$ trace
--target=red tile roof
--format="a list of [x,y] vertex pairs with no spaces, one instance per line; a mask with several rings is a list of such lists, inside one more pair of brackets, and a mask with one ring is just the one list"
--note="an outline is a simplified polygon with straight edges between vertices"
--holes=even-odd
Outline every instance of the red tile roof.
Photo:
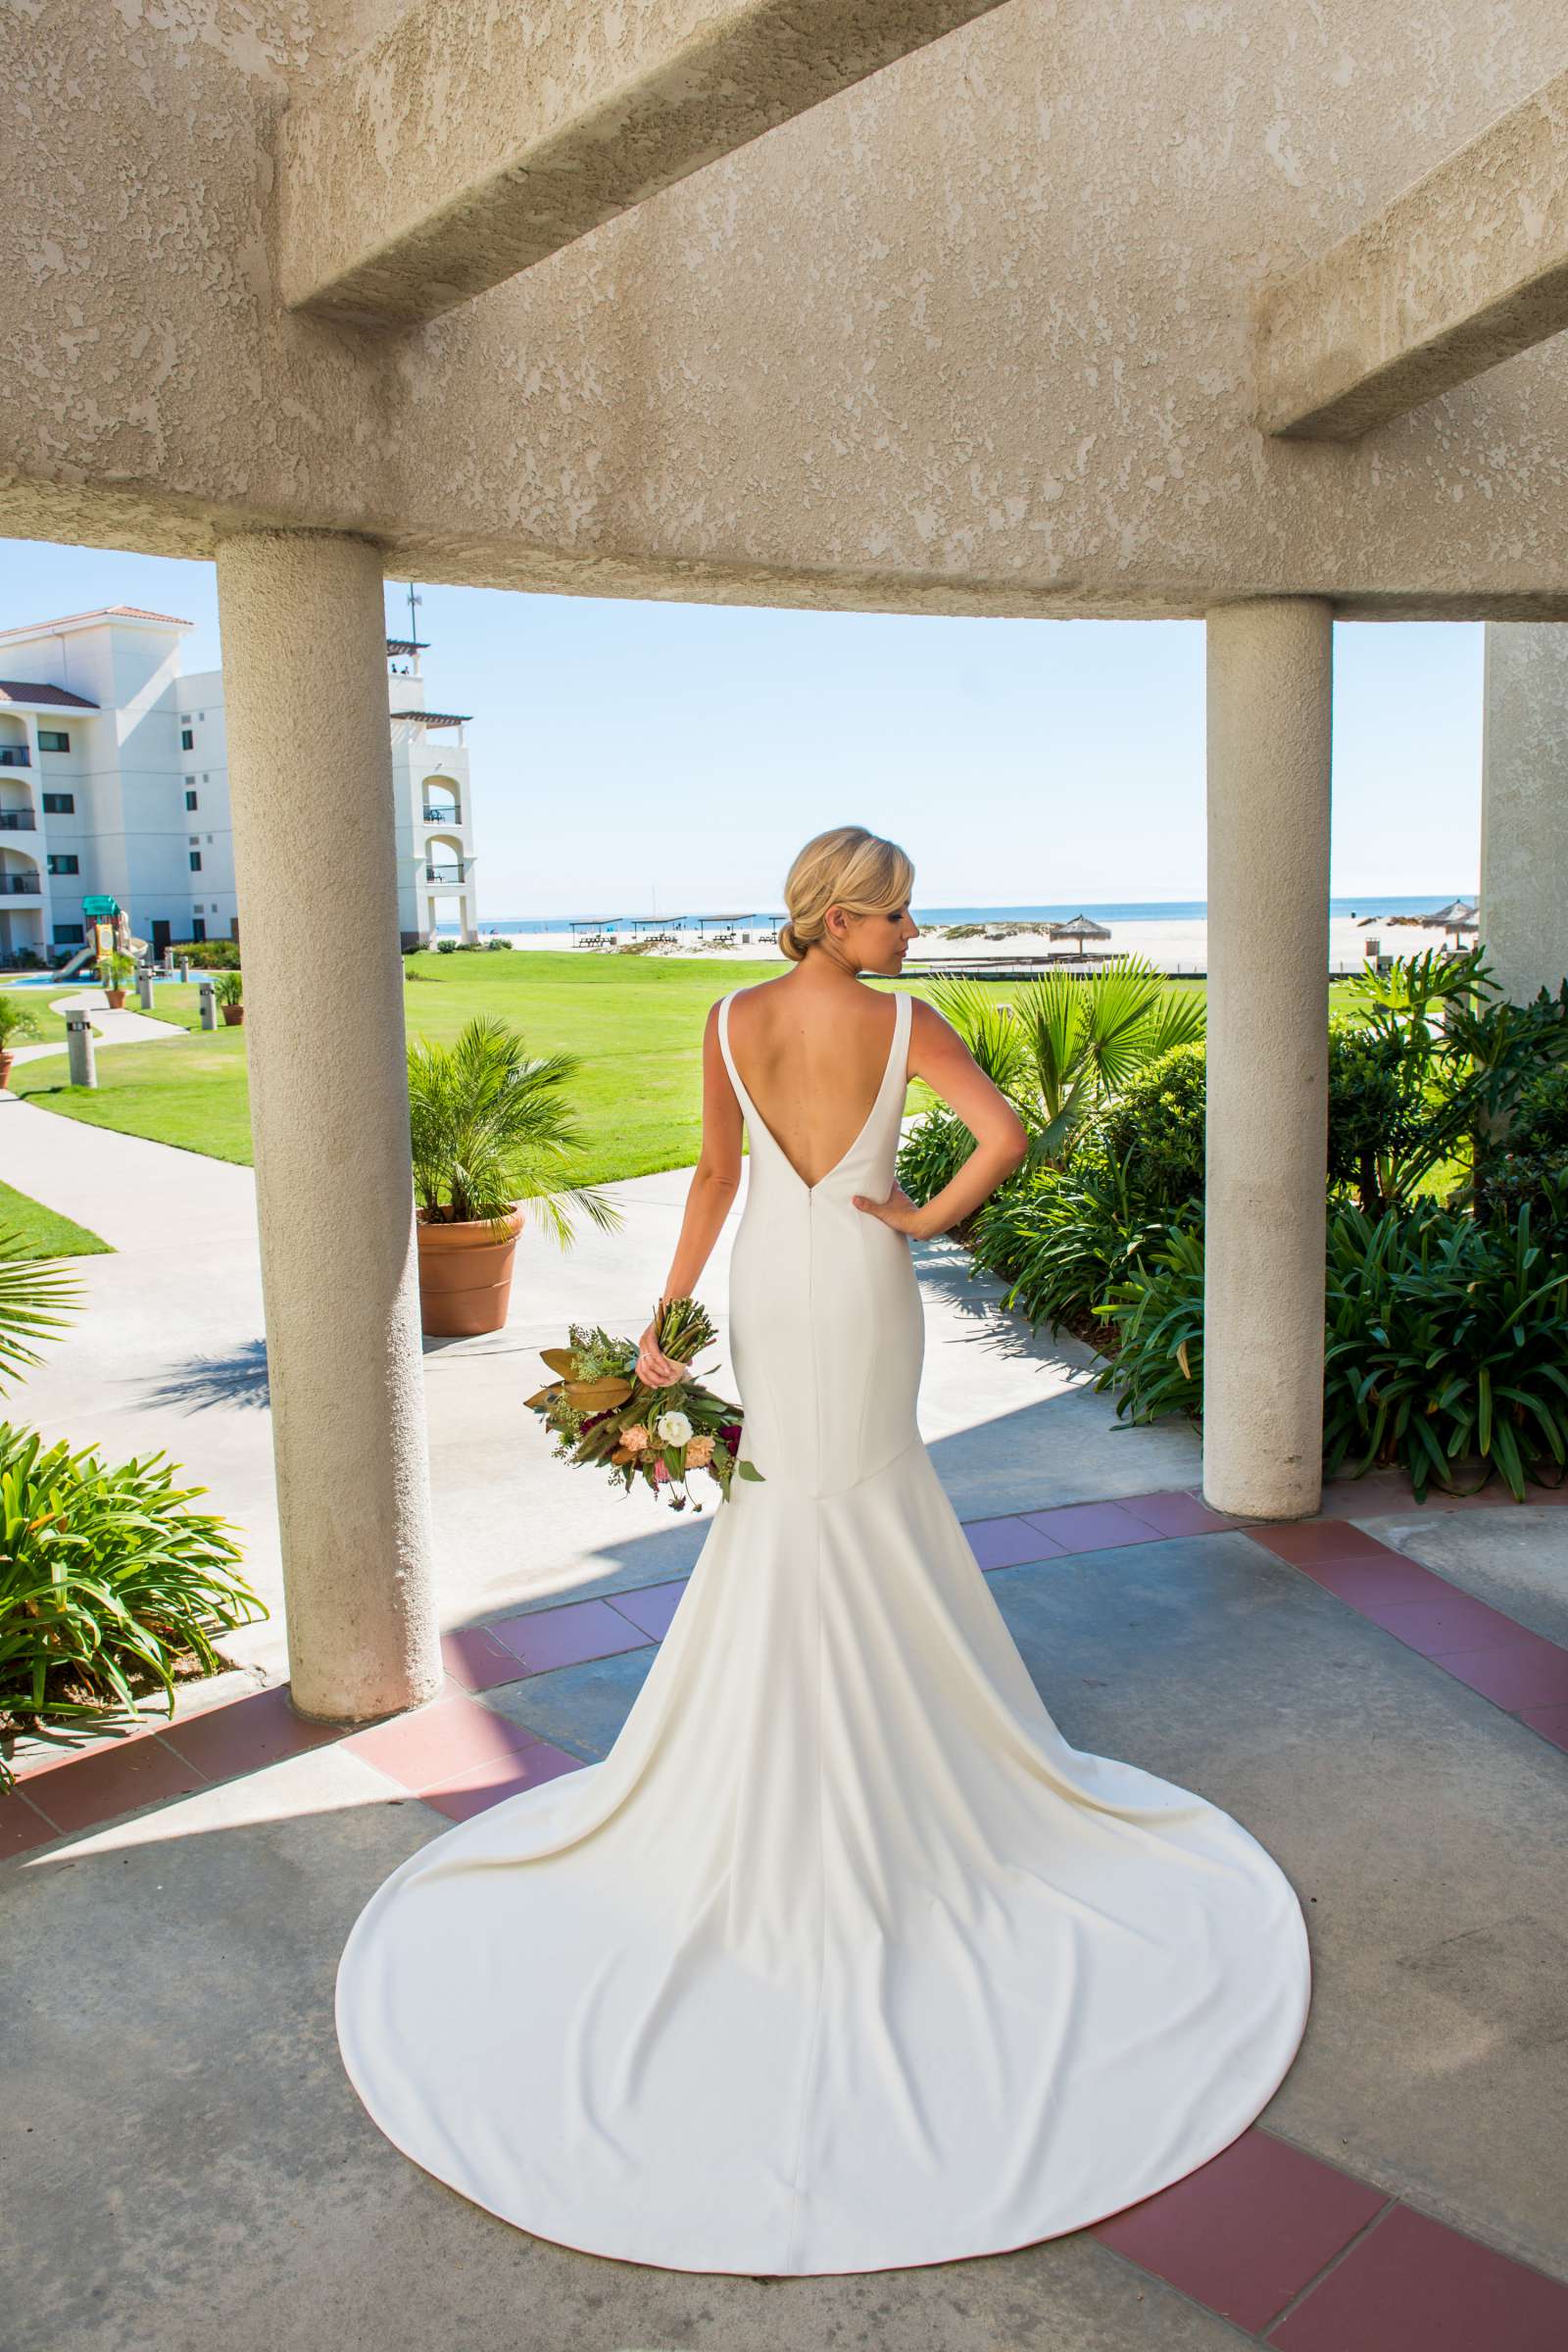
[[97,704],[59,687],[27,681],[0,679],[0,703],[23,703],[64,709],[94,710],[100,708]]
[[0,638],[40,633],[79,621],[110,617],[139,618],[170,623],[185,628],[196,625],[187,619],[126,605],[116,605],[59,617],[52,620],[0,631]]

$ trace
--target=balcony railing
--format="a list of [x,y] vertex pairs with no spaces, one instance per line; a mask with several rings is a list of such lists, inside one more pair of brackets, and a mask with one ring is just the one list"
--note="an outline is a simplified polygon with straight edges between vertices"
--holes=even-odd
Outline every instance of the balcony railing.
[[457,805],[443,806],[425,804],[422,810],[422,815],[425,822],[460,826],[462,821],[460,809]]
[[0,746],[0,766],[24,768],[31,766],[30,752],[27,746],[9,744]]
[[35,874],[0,872],[0,895],[19,896],[35,896],[41,894],[41,878]]
[[32,831],[36,829],[34,816],[30,810],[0,809],[0,830],[11,831]]
[[423,870],[426,883],[445,884],[461,884],[466,880],[467,860],[439,864],[428,862]]

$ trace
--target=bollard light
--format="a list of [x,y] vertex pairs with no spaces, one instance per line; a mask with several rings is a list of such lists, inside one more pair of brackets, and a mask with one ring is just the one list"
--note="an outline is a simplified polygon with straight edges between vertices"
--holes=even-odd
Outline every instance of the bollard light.
[[72,1086],[93,1089],[97,1087],[93,1031],[88,1013],[81,1010],[73,1010],[66,1013],[69,1081]]
[[216,998],[216,984],[211,978],[200,981],[200,1023],[202,1031],[216,1031],[219,1025]]

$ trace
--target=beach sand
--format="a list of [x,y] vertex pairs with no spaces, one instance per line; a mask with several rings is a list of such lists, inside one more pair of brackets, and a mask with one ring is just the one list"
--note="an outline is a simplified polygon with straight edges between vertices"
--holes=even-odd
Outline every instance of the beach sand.
[[[1128,920],[1113,922],[1108,941],[1092,943],[1102,953],[1137,955],[1171,974],[1207,971],[1207,923],[1201,919]],[[1448,942],[1442,930],[1385,919],[1364,925],[1357,917],[1337,915],[1330,918],[1329,969],[1351,970],[1365,966],[1367,940],[1379,940],[1383,954],[1405,957]],[[1054,946],[1044,932],[1021,931],[992,939],[977,934],[961,940],[947,940],[939,926],[921,932],[910,948],[910,962],[976,961],[1045,954]],[[706,960],[782,960],[771,933],[732,947],[701,946],[696,932],[677,933],[678,946],[648,951],[662,956],[680,955]],[[570,933],[501,934],[512,949],[564,951],[576,954],[614,953],[574,947]]]

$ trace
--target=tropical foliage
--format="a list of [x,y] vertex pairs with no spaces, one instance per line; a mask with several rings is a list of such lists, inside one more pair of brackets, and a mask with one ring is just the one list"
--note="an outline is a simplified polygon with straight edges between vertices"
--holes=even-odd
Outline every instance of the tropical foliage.
[[431,1221],[485,1221],[503,1232],[518,1200],[529,1198],[552,1235],[564,1244],[571,1235],[571,1208],[579,1208],[604,1230],[619,1226],[622,1213],[600,1188],[549,1184],[583,1142],[560,1092],[579,1067],[577,1055],[560,1051],[530,1058],[520,1034],[493,1015],[480,1014],[468,1021],[453,1044],[411,1043],[408,1059],[414,1185],[421,1215]]
[[[1346,988],[1329,1039],[1325,1460],[1331,1472],[1399,1462],[1416,1489],[1497,1476],[1521,1498],[1528,1479],[1556,1478],[1568,1456],[1568,988],[1510,1004],[1476,951],[1455,957],[1428,952]],[[974,1263],[1005,1279],[1007,1305],[1092,1341],[1105,1359],[1096,1378],[1130,1420],[1201,1412],[1205,1054],[1187,1002],[1147,996],[1147,975],[1123,972],[1087,984],[1056,977],[1015,991],[1011,1009],[972,982],[934,991],[980,1061],[1031,1127],[1031,1155],[969,1221]],[[901,1150],[899,1177],[913,1200],[929,1199],[973,1148],[967,1130],[943,1109],[916,1128]]]

